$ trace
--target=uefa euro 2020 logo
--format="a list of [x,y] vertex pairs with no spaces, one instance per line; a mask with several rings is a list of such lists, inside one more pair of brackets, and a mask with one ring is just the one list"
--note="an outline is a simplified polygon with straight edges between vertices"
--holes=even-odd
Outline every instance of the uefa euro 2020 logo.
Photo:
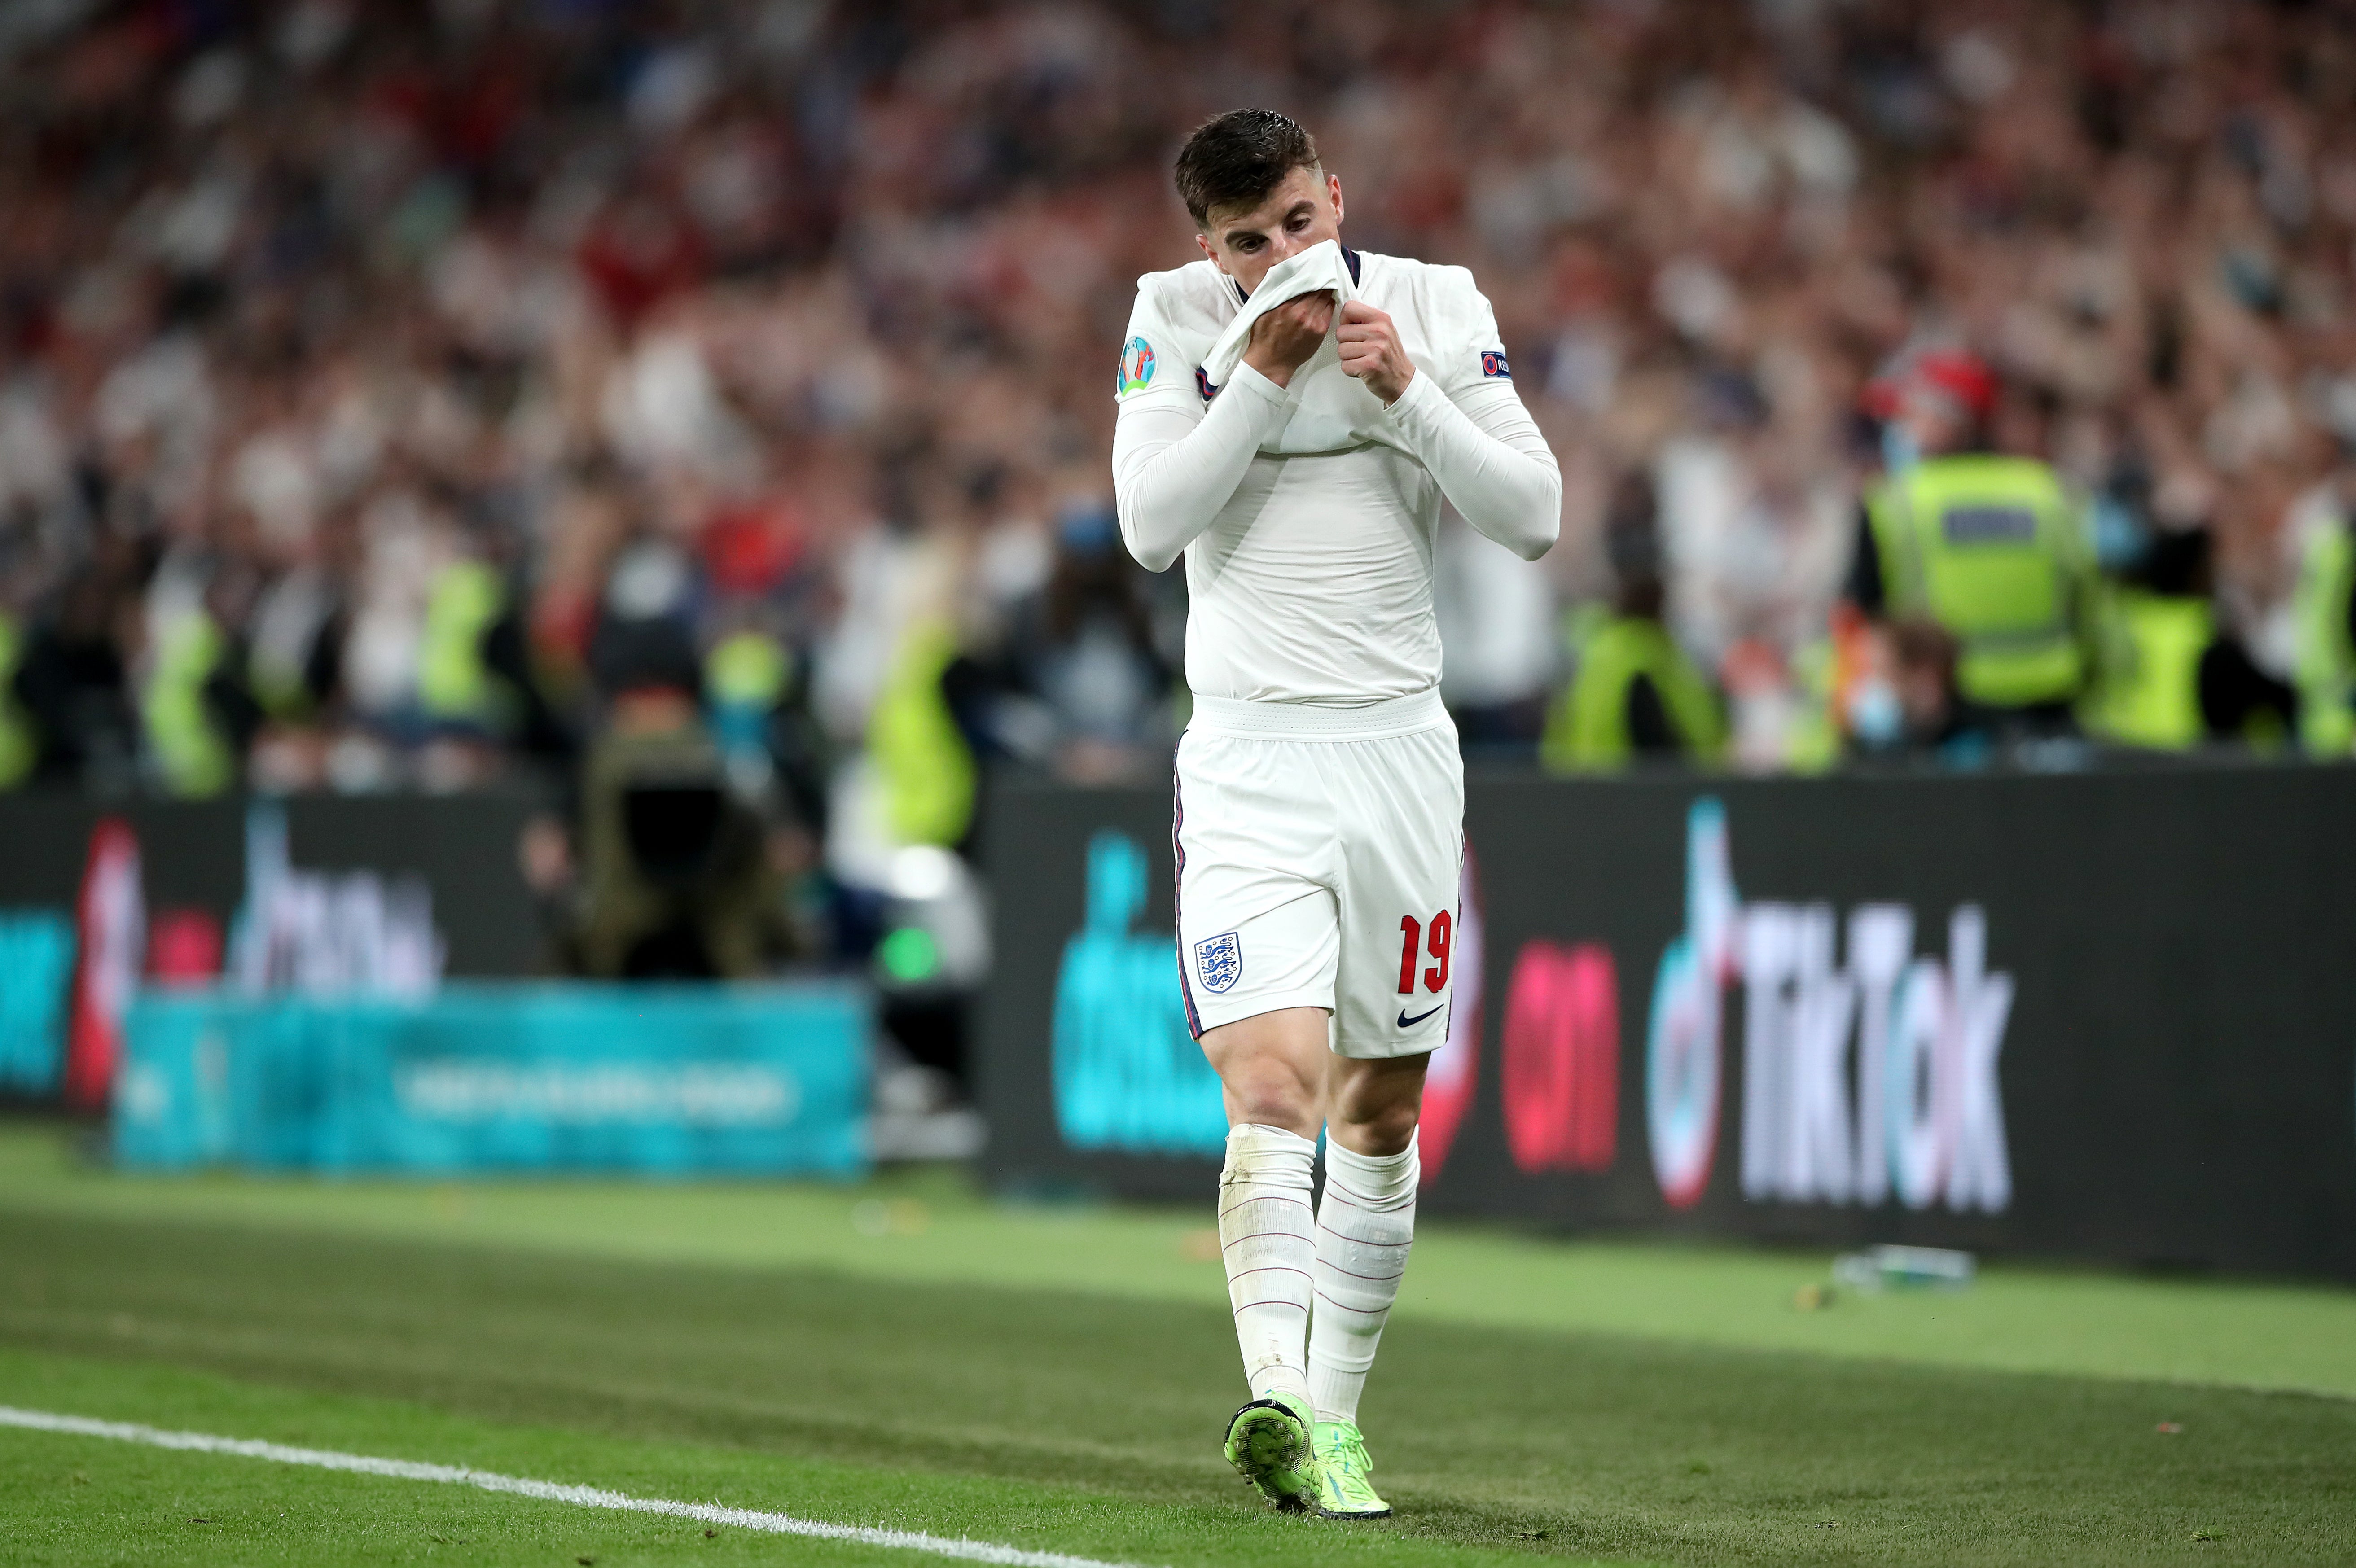
[[1118,370],[1118,394],[1122,397],[1144,389],[1152,380],[1156,368],[1156,357],[1151,344],[1143,336],[1133,336],[1125,347]]
[[1231,932],[1194,944],[1198,975],[1205,989],[1215,994],[1226,992],[1240,978],[1241,964],[1239,933]]

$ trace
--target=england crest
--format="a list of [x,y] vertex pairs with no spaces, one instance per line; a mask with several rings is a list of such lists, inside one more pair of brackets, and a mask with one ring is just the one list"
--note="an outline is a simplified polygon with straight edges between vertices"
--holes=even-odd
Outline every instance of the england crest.
[[1232,987],[1240,977],[1242,965],[1238,933],[1231,932],[1194,944],[1198,978],[1204,988],[1210,993],[1224,993]]

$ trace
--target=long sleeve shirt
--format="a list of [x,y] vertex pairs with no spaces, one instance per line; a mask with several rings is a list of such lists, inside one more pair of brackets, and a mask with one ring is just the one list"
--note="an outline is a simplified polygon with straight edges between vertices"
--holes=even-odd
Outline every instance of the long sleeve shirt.
[[1113,475],[1124,541],[1141,564],[1159,571],[1184,554],[1191,598],[1185,667],[1197,694],[1248,699],[1351,704],[1413,694],[1437,686],[1441,658],[1433,606],[1433,549],[1442,497],[1479,530],[1528,560],[1545,553],[1558,534],[1561,481],[1554,456],[1516,394],[1491,308],[1462,269],[1347,251],[1357,297],[1389,314],[1417,373],[1390,407],[1342,370],[1333,336],[1280,388],[1244,364],[1215,388],[1201,371],[1207,352],[1245,302],[1234,282],[1206,261],[1143,278],[1121,360]]

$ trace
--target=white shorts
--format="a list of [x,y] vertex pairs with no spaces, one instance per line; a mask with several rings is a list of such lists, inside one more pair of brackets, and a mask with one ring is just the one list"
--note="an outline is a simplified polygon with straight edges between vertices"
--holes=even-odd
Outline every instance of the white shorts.
[[1173,833],[1181,976],[1193,1034],[1261,1013],[1292,1007],[1321,1007],[1332,1015],[1332,1049],[1348,1058],[1385,1058],[1432,1051],[1447,1040],[1451,949],[1463,854],[1462,765],[1455,730],[1435,691],[1351,709],[1200,698],[1178,750]]

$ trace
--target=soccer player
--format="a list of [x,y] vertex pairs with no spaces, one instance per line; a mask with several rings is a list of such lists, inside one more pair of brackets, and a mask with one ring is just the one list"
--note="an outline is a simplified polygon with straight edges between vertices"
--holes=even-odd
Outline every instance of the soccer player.
[[[1452,935],[1463,856],[1462,767],[1455,731],[1437,693],[1441,656],[1433,612],[1433,542],[1443,496],[1477,529],[1532,560],[1557,539],[1561,485],[1557,462],[1516,395],[1492,309],[1465,271],[1342,247],[1343,193],[1303,127],[1280,113],[1249,108],[1217,116],[1193,133],[1174,168],[1205,259],[1142,278],[1120,364],[1113,469],[1127,547],[1154,571],[1184,554],[1191,603],[1185,654],[1194,712],[1178,752],[1174,825],[1181,978],[1192,1029],[1221,1078],[1230,1126],[1219,1193],[1219,1230],[1250,1398],[1229,1424],[1226,1458],[1277,1507],[1348,1519],[1386,1516],[1356,1421],[1360,1394],[1409,1251],[1419,1174],[1415,1133],[1427,1059],[1446,1038]],[[1319,1133],[1326,1134],[1323,1200],[1311,1211]]]

